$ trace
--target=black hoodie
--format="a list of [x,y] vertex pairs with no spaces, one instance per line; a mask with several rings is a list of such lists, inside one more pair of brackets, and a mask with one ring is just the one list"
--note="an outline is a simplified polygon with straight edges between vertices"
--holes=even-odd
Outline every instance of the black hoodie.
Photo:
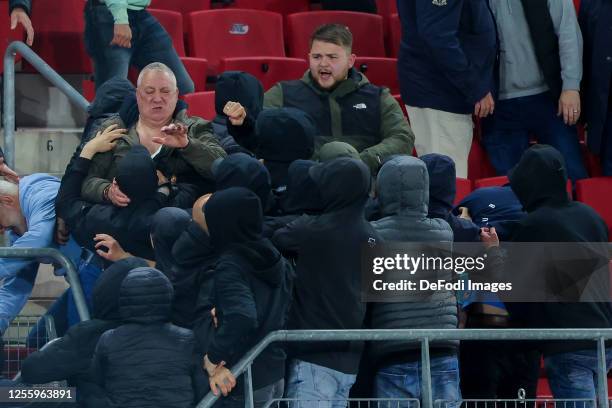
[[444,155],[432,153],[421,156],[420,159],[426,164],[429,175],[429,207],[428,218],[440,218],[446,221],[452,228],[455,242],[480,242],[479,227],[470,221],[459,217],[452,213],[453,205],[456,193],[456,171],[454,161],[449,157]]
[[155,166],[144,146],[134,146],[118,164],[117,182],[124,193],[131,197],[132,202],[126,207],[117,207],[111,204],[100,204],[92,205],[80,199],[80,183],[86,176],[92,161],[78,157],[71,169],[69,174],[65,175],[56,203],[58,215],[64,219],[79,244],[91,250],[95,250],[93,238],[97,234],[104,233],[113,236],[127,252],[149,259],[154,259],[149,236],[150,232],[151,218],[157,211],[168,203],[168,196],[157,192],[157,177],[155,171]]
[[215,91],[215,105],[216,115],[212,123],[214,133],[224,150],[230,155],[235,153],[242,152],[247,154],[251,154],[249,148],[255,148],[247,143],[244,147],[238,144],[229,133],[227,127],[227,118],[223,111],[225,104],[230,101],[239,102],[246,110],[248,116],[246,120],[254,123],[263,106],[263,87],[260,81],[255,77],[248,73],[237,71],[226,71],[221,74],[216,82]]
[[[582,203],[570,200],[566,190],[567,176],[563,158],[557,150],[550,146],[536,145],[525,152],[517,165],[509,175],[511,186],[528,214],[520,221],[512,238],[513,242],[533,242],[535,247],[538,242],[567,243],[583,243],[583,248],[599,253],[599,243],[604,243],[608,241],[607,227],[602,219],[593,209]],[[512,318],[524,327],[533,328],[612,328],[612,307],[609,302],[595,303],[559,303],[543,302],[522,304],[506,303]],[[593,342],[548,342],[542,345],[544,353],[556,353],[594,347]],[[563,265],[554,263],[546,270],[540,270],[549,285],[559,278],[558,274],[566,269]],[[526,271],[532,259],[523,256],[518,259],[511,259],[508,273],[519,268]],[[580,275],[581,270],[575,269],[567,274]],[[540,276],[532,280],[541,280]]]
[[115,406],[153,408],[192,407],[200,395],[195,391],[196,385],[202,383],[203,371],[201,366],[194,356],[194,337],[190,330],[180,328],[169,323],[173,292],[171,284],[163,273],[153,268],[141,267],[132,270],[122,282],[119,292],[119,310],[123,325],[106,332],[100,337],[93,360],[92,369],[96,382],[105,389],[109,398]]
[[148,265],[142,258],[127,258],[114,263],[102,273],[93,290],[93,303],[92,320],[81,322],[71,327],[64,336],[49,344],[43,349],[30,355],[22,364],[22,378],[24,382],[32,384],[42,384],[54,381],[68,380],[68,385],[77,387],[77,399],[80,404],[87,402],[91,406],[106,406],[106,398],[102,389],[94,383],[90,370],[91,362],[98,339],[106,331],[119,326],[119,290],[124,279],[130,270]]
[[[363,245],[375,245],[381,239],[364,217],[364,206],[367,199],[371,181],[369,169],[363,162],[349,158],[339,158],[328,162],[311,167],[309,173],[320,191],[324,212],[320,215],[304,215],[275,233],[273,241],[278,248],[285,252],[297,254],[297,277],[288,328],[312,330],[319,329],[362,329],[366,307],[361,301],[361,253]],[[327,344],[319,342],[293,345],[292,357],[349,374],[357,372],[363,346],[362,342],[333,342]]]
[[[262,237],[263,218],[258,197],[252,191],[239,187],[233,187],[213,194],[204,207],[212,244],[220,256],[214,272],[214,295],[212,300],[215,307],[218,320],[218,329],[214,331],[207,352],[210,361],[216,364],[224,360],[230,368],[252,347],[270,332],[284,328],[290,303],[293,271],[288,261],[284,259],[270,241]],[[280,345],[274,343],[256,359],[253,366],[254,389],[258,389],[284,378],[285,354]]]

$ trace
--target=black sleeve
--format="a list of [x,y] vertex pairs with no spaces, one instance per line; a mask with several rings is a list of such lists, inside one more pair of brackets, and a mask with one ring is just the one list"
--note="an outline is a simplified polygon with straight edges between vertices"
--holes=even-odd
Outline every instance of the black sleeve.
[[13,9],[18,8],[22,8],[29,16],[31,12],[31,0],[9,0],[9,16],[13,10]]
[[90,358],[85,358],[79,355],[80,344],[73,336],[74,326],[62,337],[48,344],[40,350],[28,356],[22,364],[21,373],[23,381],[29,384],[42,384],[54,381],[61,381],[88,370],[90,363]]
[[234,139],[239,145],[250,151],[255,153],[257,156],[257,140],[255,128],[255,119],[250,116],[247,116],[244,122],[241,126],[233,126],[229,120],[227,122],[227,126],[228,132]]
[[196,305],[195,319],[193,329],[196,340],[196,350],[202,358],[207,352],[209,343],[214,331],[213,323],[211,314],[211,310],[214,306],[213,299],[214,282],[213,275],[214,271],[213,269],[201,273],[199,281],[199,290]]
[[70,229],[74,229],[77,223],[81,218],[81,211],[84,205],[89,204],[81,198],[81,187],[84,180],[87,176],[91,162],[91,160],[80,157],[77,157],[62,179],[61,184],[55,203],[56,211],[56,215],[64,220]]
[[248,282],[236,264],[229,262],[220,262],[215,272],[214,288],[215,296],[215,305],[219,322],[210,342],[207,353],[210,361],[214,364],[224,361],[229,363],[240,357],[245,351],[245,341],[258,328],[257,311],[254,295]]
[[4,158],[4,153],[1,147],[0,148],[0,158]]

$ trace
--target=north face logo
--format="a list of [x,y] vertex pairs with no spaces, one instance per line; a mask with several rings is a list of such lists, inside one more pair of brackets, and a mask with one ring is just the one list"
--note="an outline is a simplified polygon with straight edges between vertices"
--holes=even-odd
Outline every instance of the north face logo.
[[433,0],[432,3],[433,5],[440,6],[446,6],[447,4],[447,0]]
[[354,104],[353,108],[359,110],[367,109],[367,105],[364,103],[360,103],[355,105]]
[[246,35],[249,31],[249,26],[244,24],[237,23],[232,25],[229,32],[230,34],[239,35]]

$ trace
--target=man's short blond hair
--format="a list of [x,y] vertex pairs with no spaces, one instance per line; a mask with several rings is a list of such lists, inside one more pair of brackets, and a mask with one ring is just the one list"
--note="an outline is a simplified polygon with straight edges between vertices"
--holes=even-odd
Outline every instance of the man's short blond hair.
[[17,184],[4,180],[0,180],[0,196],[13,196],[17,197],[19,193],[19,189]]
[[143,78],[146,73],[152,71],[162,72],[169,76],[176,90],[177,86],[177,82],[176,77],[172,70],[166,65],[160,62],[153,62],[144,67],[140,72],[137,81],[137,87],[140,87]]

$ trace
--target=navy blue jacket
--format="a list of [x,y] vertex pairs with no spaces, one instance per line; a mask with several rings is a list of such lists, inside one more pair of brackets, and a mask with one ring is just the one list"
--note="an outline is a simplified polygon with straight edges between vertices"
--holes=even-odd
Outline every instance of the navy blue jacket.
[[410,106],[428,108],[456,113],[465,114],[472,112],[475,104],[489,92],[494,90],[494,66],[497,53],[496,25],[486,0],[402,0],[397,2],[402,26],[402,39],[399,54],[399,76],[402,100]]
[[600,152],[602,144],[602,138],[607,115],[612,109],[609,105],[612,83],[612,0],[582,0],[579,12],[579,18],[584,44],[584,63],[583,90],[585,116],[589,129],[587,141],[590,149],[596,153]]

